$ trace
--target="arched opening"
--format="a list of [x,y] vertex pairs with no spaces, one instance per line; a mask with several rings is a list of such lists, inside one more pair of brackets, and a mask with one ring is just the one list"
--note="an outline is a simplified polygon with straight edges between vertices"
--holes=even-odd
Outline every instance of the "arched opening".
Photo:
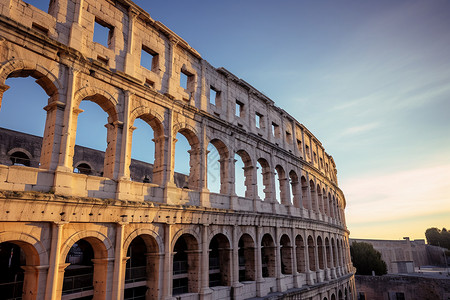
[[184,234],[178,238],[174,246],[173,265],[173,287],[172,294],[177,295],[187,293],[196,293],[199,289],[199,261],[198,244],[195,238],[189,234]]
[[329,192],[327,197],[328,199],[329,215],[332,220],[334,217],[334,212],[332,198],[330,193]]
[[239,248],[238,252],[239,266],[239,282],[248,281],[256,281],[255,266],[255,247],[254,242],[250,235],[244,233],[239,240],[238,246]]
[[253,184],[253,172],[254,168],[250,157],[246,151],[242,150],[236,151],[235,157],[236,161],[235,166],[235,188],[237,196],[242,196],[248,198],[252,198],[254,197],[252,188]]
[[74,173],[89,175],[91,175],[93,171],[90,165],[86,163],[79,163],[74,169]]
[[303,176],[301,176],[301,182],[302,196],[302,200],[303,208],[306,209],[311,209],[309,199],[310,194],[309,193],[309,187],[306,178]]
[[333,267],[337,267],[338,266],[337,255],[337,251],[335,242],[334,238],[331,238],[331,245],[333,257]]
[[[72,131],[76,128],[75,147],[73,162],[74,167],[81,161],[86,161],[90,163],[97,172],[91,174],[97,176],[104,176],[109,178],[113,178],[115,169],[115,158],[117,134],[117,124],[115,124],[117,117],[114,105],[102,95],[96,94],[84,98],[79,105],[78,109],[74,110],[74,121],[77,125],[73,125]],[[92,156],[97,157],[97,159],[93,160]],[[92,151],[91,149],[96,150],[101,152]]]
[[126,265],[124,299],[158,299],[158,287],[159,265],[159,257],[154,254],[158,253],[158,249],[156,241],[153,237],[146,235],[141,235],[133,239],[128,248],[127,255],[128,259]]
[[303,206],[299,180],[297,175],[292,169],[289,173],[290,183],[291,188],[292,202],[295,207],[300,208]]
[[[62,295],[77,294],[84,292],[83,294],[87,296],[93,295],[94,285],[93,279],[94,277],[94,266],[93,259],[95,258],[93,249],[91,245],[88,241],[82,239],[73,244],[66,257],[65,262],[71,264],[65,268],[62,292]],[[92,292],[87,295],[86,291]]]
[[308,248],[309,266],[309,270],[313,271],[317,271],[315,257],[315,247],[313,238],[310,236],[309,235],[307,240],[308,242]]
[[306,265],[305,251],[305,247],[303,239],[301,235],[297,235],[295,240],[296,248],[297,271],[299,273],[305,273],[307,272]]
[[276,249],[272,236],[269,234],[265,234],[262,239],[261,244],[261,249],[262,269],[262,273],[263,277],[276,277]]
[[342,290],[339,290],[338,295],[338,299],[340,300],[344,300]]
[[319,212],[322,214],[324,214],[325,209],[324,211],[323,196],[322,191],[320,186],[319,184],[316,186],[317,198],[319,208]]
[[326,193],[325,188],[323,188],[322,191],[323,202],[324,208],[324,214],[327,216],[329,216],[329,210],[327,194]]
[[221,234],[216,234],[212,239],[209,245],[209,287],[220,286],[231,286],[231,251],[229,242],[225,235]]
[[13,165],[26,166],[30,167],[31,165],[31,160],[29,156],[23,152],[21,151],[16,151],[10,155],[11,164]]
[[257,180],[258,189],[258,196],[265,201],[271,201],[273,198],[272,183],[271,185],[272,179],[272,172],[268,162],[265,159],[261,158],[257,160],[257,166],[261,171],[262,172],[258,172],[258,177],[257,175],[258,181]]
[[133,125],[130,129],[132,135],[131,158],[132,160],[129,162],[130,176],[133,181],[150,183],[162,184],[164,168],[164,135],[163,126],[159,120],[154,116],[148,113],[141,115],[135,119]]
[[331,268],[332,264],[331,263],[331,249],[328,237],[326,237],[325,240],[325,249],[327,265],[328,268]]
[[207,178],[208,188],[211,192],[225,194],[228,192],[228,176],[230,164],[229,159],[229,153],[227,148],[225,144],[219,140],[215,139],[212,139],[208,146],[207,165]]
[[285,234],[281,236],[280,243],[280,247],[281,267],[281,273],[284,274],[292,274],[292,248],[289,236]]
[[344,299],[346,300],[350,299],[348,297],[348,292],[347,287],[345,287],[344,292]]
[[278,168],[275,168],[274,177],[275,186],[273,187],[275,188],[274,191],[273,197],[276,202],[281,203],[283,198],[281,194],[282,194],[282,184],[280,174],[277,169]]
[[2,299],[21,299],[23,290],[24,276],[24,270],[21,268],[26,265],[26,257],[24,252],[21,247],[13,243],[8,242],[0,243],[0,295],[2,295]]
[[313,180],[310,180],[310,187],[311,201],[311,205],[312,207],[310,209],[315,212],[317,212],[318,208],[317,201],[317,194],[314,182]]
[[275,169],[276,176],[275,180],[276,184],[278,181],[278,185],[274,184],[279,187],[278,188],[277,195],[279,195],[279,199],[277,199],[279,203],[281,203],[285,205],[289,205],[291,204],[290,197],[290,192],[289,183],[284,170],[280,165],[277,165]]
[[317,238],[318,261],[319,263],[319,269],[324,269],[324,255],[322,239],[319,235]]
[[336,300],[336,298],[335,294],[332,294],[331,296],[331,300]]
[[56,106],[47,105],[59,99],[56,87],[47,77],[35,70],[19,70],[11,73],[5,83],[11,86],[0,97],[0,127],[40,137],[41,141],[33,143],[27,143],[20,139],[14,141],[12,147],[16,147],[25,149],[34,156],[33,161],[26,162],[24,157],[19,157],[20,164],[27,166],[45,168],[50,168],[51,161],[53,150],[55,146],[55,132],[54,122],[57,111]]
[[[179,188],[188,188],[194,190],[198,190],[200,185],[200,174],[201,154],[199,141],[196,135],[190,129],[180,129],[176,136],[174,148],[175,148],[175,154],[174,171],[188,176],[186,181],[185,177],[181,177],[175,173],[175,182]],[[177,176],[181,178],[177,179]]]

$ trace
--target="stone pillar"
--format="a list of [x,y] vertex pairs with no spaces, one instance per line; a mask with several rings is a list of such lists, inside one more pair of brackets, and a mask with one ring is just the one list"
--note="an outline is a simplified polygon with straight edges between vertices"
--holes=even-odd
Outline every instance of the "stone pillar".
[[172,247],[173,249],[172,240],[172,224],[165,224],[164,229],[164,263],[162,275],[163,276],[162,285],[163,283],[162,290],[162,299],[167,300],[171,300],[176,299],[172,295],[173,273],[173,254]]
[[331,238],[330,239],[330,259],[331,265],[330,263],[331,271],[331,279],[335,279],[337,278],[336,273],[336,267],[334,259],[334,249],[333,244]]
[[64,111],[65,104],[57,100],[56,95],[53,95],[49,100],[49,104],[43,108],[47,111],[47,113],[44,134],[42,142],[42,146],[40,160],[40,168],[46,169],[55,170],[58,163],[60,146],[60,140],[62,132],[62,123]]
[[113,123],[109,123],[104,126],[107,128],[107,147],[105,152],[104,167],[104,172],[103,177],[111,178],[112,179],[116,179],[118,174],[118,159],[120,155],[120,147],[117,146],[121,144],[122,133],[123,131],[123,122],[119,121],[114,121]]
[[45,276],[49,267],[50,266],[33,266],[27,265],[21,267],[24,271],[24,277],[22,295],[22,300],[28,300],[43,299],[44,294],[43,286],[39,283],[45,284]]
[[297,258],[296,239],[295,230],[294,226],[292,226],[291,231],[292,240],[291,241],[292,246],[291,250],[292,264],[292,273],[294,285],[294,288],[300,288],[301,286],[299,282],[298,273],[297,262]]
[[[45,293],[45,300],[55,300],[60,298],[60,293],[57,293],[58,287],[60,284],[58,283],[60,272],[59,267],[61,263],[61,255],[60,251],[61,247],[61,241],[63,226],[69,222],[56,222],[52,224],[52,233],[50,255],[50,266],[48,272]],[[61,284],[62,287],[62,281]]]
[[124,285],[125,279],[124,264],[124,260],[126,253],[125,249],[123,249],[124,231],[124,227],[129,223],[123,222],[119,222],[116,226],[116,231],[115,252],[114,250],[115,256],[114,265],[112,298],[120,300],[124,298]]
[[293,147],[293,151],[294,155],[299,156],[301,156],[300,149],[298,148],[297,135],[297,130],[296,121],[294,119],[290,122],[292,123],[292,127]]
[[175,97],[176,89],[177,85],[176,83],[177,81],[175,77],[175,72],[173,71],[174,65],[174,54],[175,48],[177,45],[178,41],[170,37],[169,42],[169,51],[168,60],[169,62],[167,70],[166,69],[168,81],[167,82],[167,87],[166,94],[169,98],[174,99]]
[[134,69],[136,61],[135,62],[135,57],[139,57],[134,53],[133,49],[134,45],[134,35],[133,33],[135,29],[135,25],[138,15],[139,17],[139,13],[137,10],[130,6],[129,10],[128,11],[128,18],[129,26],[128,24],[127,43],[127,51],[125,59],[124,72],[132,76],[136,75],[135,74],[135,70]]
[[280,190],[280,200],[281,204],[283,204],[287,206],[291,205],[290,194],[289,182],[287,177],[283,177],[285,178],[279,178]]
[[281,264],[281,256],[280,237],[280,227],[276,225],[275,232],[275,271],[276,276],[277,290],[278,292],[282,292],[281,279],[282,279]]
[[256,278],[257,296],[260,297],[264,296],[263,293],[263,285],[265,281],[263,277],[262,276],[262,257],[261,248],[262,228],[259,226],[257,226],[256,229],[255,254],[256,252]]
[[94,293],[93,300],[100,300],[111,299],[111,292],[112,287],[111,285],[113,278],[113,272],[109,271],[112,270],[114,265],[114,258],[99,258],[97,259],[92,259],[94,266],[93,283],[93,287]]
[[303,208],[302,203],[302,198],[300,184],[297,177],[297,181],[291,181],[291,183],[293,194],[293,206],[299,208]]
[[83,52],[83,28],[81,25],[82,16],[83,8],[83,4],[84,0],[76,0],[75,2],[74,21],[72,24],[70,31],[69,40],[69,47],[73,48],[81,52]]
[[125,91],[124,104],[124,109],[123,113],[124,117],[121,143],[120,150],[118,180],[130,180],[130,173],[129,168],[131,160],[131,152],[132,138],[132,134],[135,128],[130,122],[130,111],[133,93],[129,91]]
[[246,198],[257,199],[259,200],[257,189],[256,176],[257,176],[256,172],[257,168],[252,166],[244,166],[243,169],[244,170],[245,182],[246,189],[245,196]]
[[238,229],[239,229],[238,225],[234,225],[233,227],[232,246],[233,246],[232,251],[232,274],[233,272],[232,281],[232,285],[234,292],[234,299],[237,300],[241,300],[243,299],[241,295],[242,294],[242,290],[243,284],[239,282],[239,245],[238,247],[239,242]]
[[[76,104],[76,99],[74,99],[75,88],[75,84],[76,78],[79,72],[72,69],[69,69],[68,79],[67,84],[67,93],[66,98],[64,115],[63,119],[61,144],[59,160],[58,164],[57,171],[66,172],[73,172],[73,156],[75,144],[77,121],[78,114],[84,111],[75,106]],[[55,177],[55,181],[57,180]]]
[[209,287],[209,247],[208,232],[209,224],[203,224],[202,229],[202,233],[201,256],[201,271],[200,269],[201,277],[201,284],[200,299],[202,300],[211,299],[212,291]]

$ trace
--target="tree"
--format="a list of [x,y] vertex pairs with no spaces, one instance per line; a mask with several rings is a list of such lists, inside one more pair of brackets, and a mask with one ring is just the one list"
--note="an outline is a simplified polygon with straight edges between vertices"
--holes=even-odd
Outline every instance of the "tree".
[[425,233],[426,238],[428,244],[442,247],[446,248],[450,250],[450,232],[445,229],[447,228],[443,228],[442,230],[437,229],[439,228],[428,228]]
[[353,264],[357,270],[356,273],[358,275],[371,275],[374,270],[376,275],[382,275],[387,274],[387,267],[385,262],[381,258],[381,253],[374,249],[372,245],[368,243],[362,242],[353,242],[350,248],[352,259]]

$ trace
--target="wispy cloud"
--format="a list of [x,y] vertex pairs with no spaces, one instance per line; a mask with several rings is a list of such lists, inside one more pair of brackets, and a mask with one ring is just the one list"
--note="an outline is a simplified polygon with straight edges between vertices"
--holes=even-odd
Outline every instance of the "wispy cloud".
[[341,136],[350,135],[354,135],[363,133],[374,129],[380,126],[381,125],[377,122],[373,122],[371,123],[355,126],[348,128],[342,132]]

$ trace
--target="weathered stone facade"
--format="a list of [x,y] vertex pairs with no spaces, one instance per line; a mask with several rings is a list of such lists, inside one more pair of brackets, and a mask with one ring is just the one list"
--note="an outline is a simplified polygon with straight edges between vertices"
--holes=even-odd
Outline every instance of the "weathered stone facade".
[[[344,218],[345,198],[338,186],[334,161],[324,150],[320,142],[301,124],[261,93],[223,68],[215,69],[178,36],[129,0],[51,0],[48,14],[20,0],[0,0],[0,99],[7,90],[6,79],[13,77],[33,77],[49,97],[42,146],[38,152],[19,147],[4,150],[9,157],[0,166],[0,257],[5,258],[10,252],[10,262],[1,261],[2,266],[17,267],[15,282],[0,276],[3,296],[10,291],[11,284],[23,290],[22,299],[240,299],[269,295],[297,299],[355,299],[354,270],[350,260],[348,234]],[[107,145],[101,172],[87,174],[78,163],[75,142],[78,115],[83,112],[79,107],[82,100],[95,101],[107,114]],[[134,120],[143,119],[154,131],[155,153],[151,182],[133,181],[130,176],[131,152]],[[187,188],[178,188],[174,179],[174,152],[177,132],[183,134],[191,146]],[[210,193],[207,188],[207,147],[214,144],[220,155],[220,194]],[[235,154],[244,162],[246,197],[237,197],[235,190]],[[97,25],[109,32],[105,46],[93,41],[94,29]],[[151,67],[141,66],[141,56],[144,52],[152,57]],[[265,199],[258,198],[257,184],[264,184]],[[263,182],[257,182],[257,162],[262,166]],[[275,201],[275,184],[279,185],[281,202]]]

